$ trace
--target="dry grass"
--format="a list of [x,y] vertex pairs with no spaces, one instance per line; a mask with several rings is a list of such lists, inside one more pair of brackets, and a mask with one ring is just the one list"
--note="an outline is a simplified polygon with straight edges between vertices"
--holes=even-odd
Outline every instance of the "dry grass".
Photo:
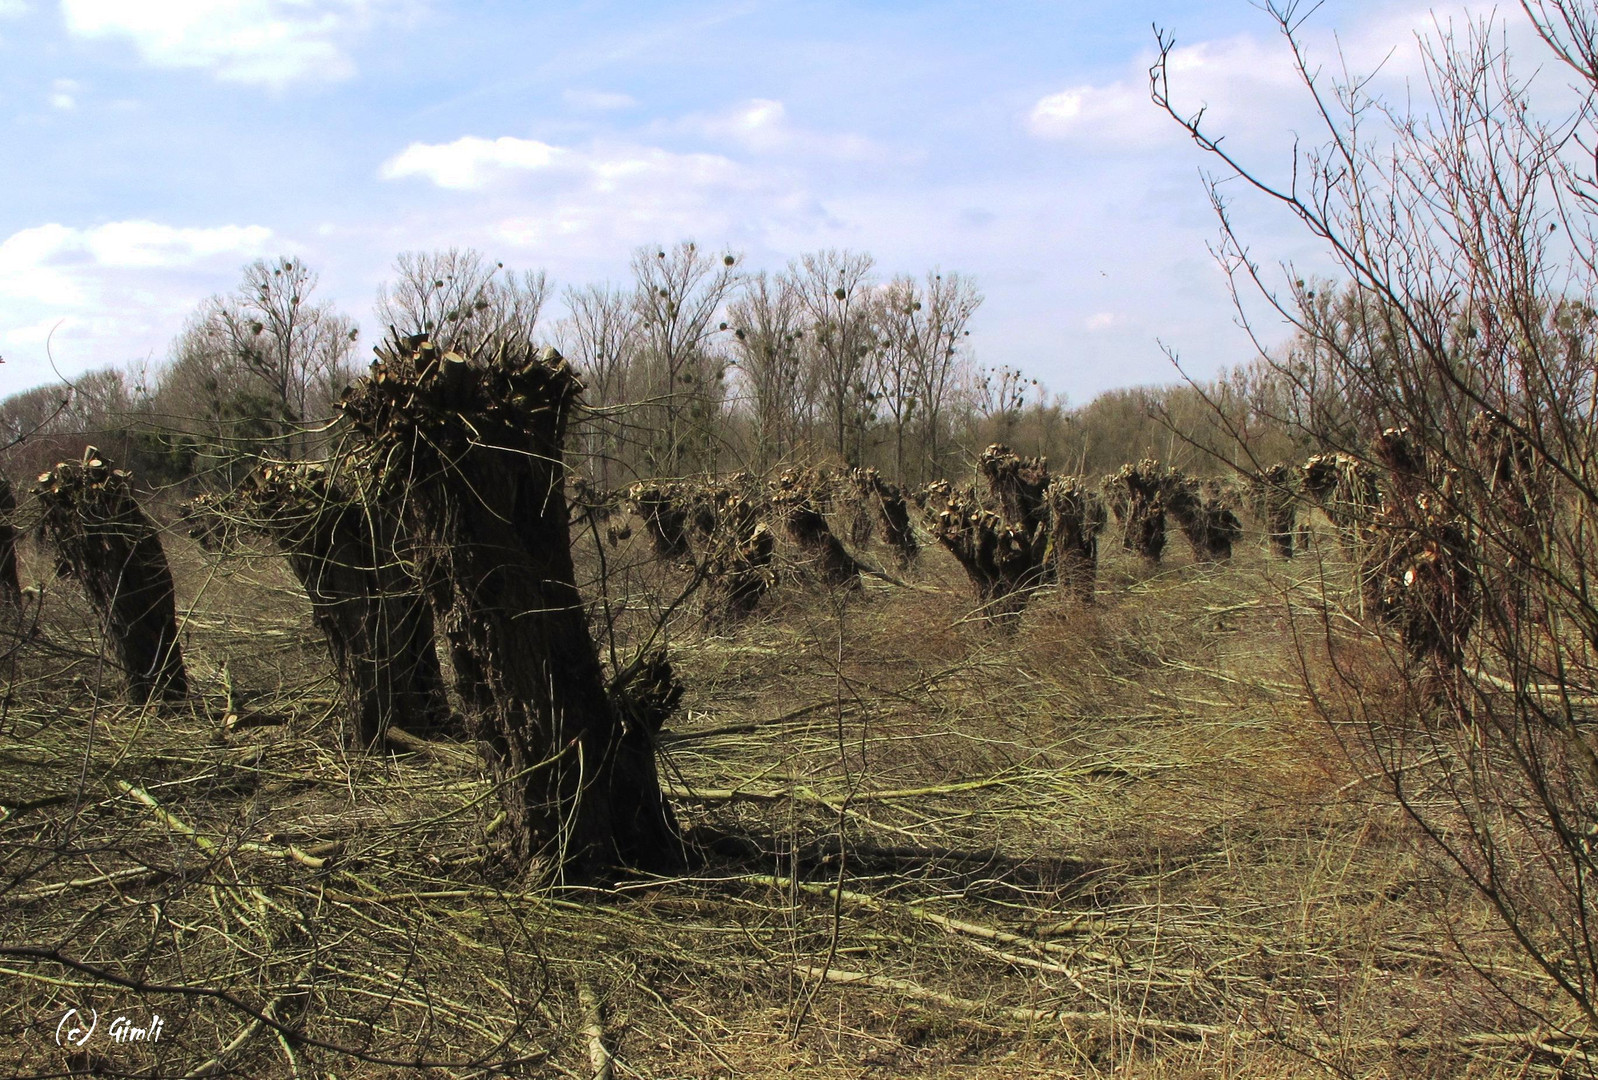
[[[49,585],[32,637],[10,656],[0,734],[0,946],[33,946],[82,964],[13,955],[0,962],[0,1067],[25,1076],[88,1070],[170,1076],[594,1075],[596,1018],[616,1076],[907,1075],[1203,1077],[1586,1075],[1586,1059],[1535,1034],[1560,1007],[1518,959],[1480,903],[1429,861],[1410,827],[1307,706],[1304,677],[1320,679],[1318,604],[1347,569],[1310,559],[1274,564],[1250,543],[1225,567],[1195,567],[1182,554],[1151,576],[1110,543],[1096,609],[1041,594],[1011,634],[974,621],[958,567],[931,551],[908,589],[872,580],[866,594],[841,604],[792,581],[750,626],[713,638],[683,609],[670,641],[690,694],[663,747],[675,808],[704,861],[687,879],[623,881],[608,889],[531,888],[500,879],[482,856],[496,803],[469,749],[379,759],[340,752],[329,669],[289,575],[271,558],[214,560],[171,538],[196,695],[186,710],[135,712],[105,691],[91,619],[69,583]],[[56,1047],[56,1022],[72,1006],[166,1018],[154,1046],[91,1042],[92,1059]],[[679,575],[628,564],[627,552],[609,554],[623,649]],[[1461,948],[1515,990],[1511,1001],[1473,974]]]

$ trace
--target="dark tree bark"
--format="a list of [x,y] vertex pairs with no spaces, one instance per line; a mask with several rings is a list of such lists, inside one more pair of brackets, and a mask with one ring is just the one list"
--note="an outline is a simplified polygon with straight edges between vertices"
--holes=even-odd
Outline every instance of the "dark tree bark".
[[0,475],[0,604],[21,604],[21,590],[16,551],[16,530],[13,518],[17,505],[11,485],[5,476]]
[[[313,620],[326,641],[345,700],[345,741],[356,749],[379,746],[392,726],[426,738],[452,731],[451,717],[436,649],[433,615],[418,583],[407,574],[395,549],[397,524],[392,514],[374,500],[357,497],[320,463],[265,462],[246,477],[240,488],[220,501],[190,502],[189,518],[226,518],[229,527],[250,529],[269,538],[285,556],[311,603]],[[204,521],[195,521],[200,530],[208,530]]]
[[1031,536],[1047,530],[1049,522],[1045,494],[1051,478],[1044,458],[1022,458],[1013,453],[1006,444],[996,443],[986,448],[979,460],[979,468],[1006,522]]
[[1215,496],[1204,493],[1198,480],[1182,476],[1172,469],[1167,476],[1164,491],[1165,504],[1189,543],[1197,560],[1207,562],[1230,559],[1233,545],[1242,537],[1242,526],[1235,513]]
[[1098,536],[1105,526],[1107,518],[1104,503],[1082,477],[1066,476],[1052,479],[1044,493],[1043,500],[1048,516],[1048,549],[1045,560],[1052,566],[1053,576],[1065,587],[1072,589],[1084,603],[1094,603],[1098,550]]
[[875,504],[882,526],[885,541],[894,552],[900,567],[909,568],[919,556],[919,545],[915,535],[908,504],[900,488],[884,481],[875,468],[865,470],[871,499]]
[[1477,612],[1477,559],[1467,526],[1447,503],[1448,479],[1404,428],[1385,429],[1371,444],[1371,457],[1385,471],[1378,489],[1380,509],[1360,529],[1362,590],[1367,612],[1396,629],[1409,657],[1445,672],[1459,667]]
[[1361,565],[1362,596],[1368,616],[1395,629],[1409,657],[1446,672],[1458,667],[1476,617],[1476,556],[1463,525],[1440,514],[1433,500],[1425,498],[1409,508],[1383,507],[1370,524]]
[[848,518],[848,529],[851,542],[859,550],[869,546],[874,537],[877,515],[874,511],[877,503],[876,486],[881,481],[875,468],[854,467],[848,471],[849,496],[847,500]]
[[[520,868],[539,862],[582,877],[616,864],[666,870],[682,863],[682,846],[659,784],[653,746],[673,698],[652,690],[645,708],[618,674],[616,696],[608,695],[574,575],[562,456],[567,424],[583,385],[557,352],[516,349],[472,359],[441,351],[418,337],[386,342],[369,375],[345,393],[341,409],[370,447],[369,463],[404,513],[407,531],[435,583],[431,596],[457,654],[474,662],[484,690],[481,700],[469,703],[472,732],[484,742],[505,813],[510,859]],[[669,664],[656,666],[651,685],[671,684]]]
[[847,551],[831,530],[826,519],[817,507],[812,490],[813,479],[800,473],[786,472],[776,482],[773,502],[782,508],[785,527],[790,538],[814,567],[823,582],[830,587],[854,590],[861,588],[862,566]]
[[1371,525],[1380,507],[1380,497],[1376,470],[1348,454],[1328,453],[1310,456],[1301,468],[1303,492],[1320,508],[1334,528],[1346,551],[1357,555],[1361,548],[1360,533]]
[[156,529],[132,495],[129,473],[118,469],[92,445],[78,462],[63,462],[40,477],[34,491],[42,510],[38,533],[55,550],[57,571],[79,581],[102,621],[106,635],[123,669],[130,699],[141,703],[156,699],[177,700],[187,695],[187,683],[178,636],[173,578]]

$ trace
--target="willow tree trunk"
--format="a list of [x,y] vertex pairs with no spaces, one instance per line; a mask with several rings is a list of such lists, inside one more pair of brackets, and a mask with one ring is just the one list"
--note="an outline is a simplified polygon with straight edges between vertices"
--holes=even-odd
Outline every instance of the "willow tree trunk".
[[663,560],[683,559],[692,557],[687,535],[688,511],[684,504],[684,494],[680,485],[669,483],[640,482],[631,487],[628,494],[630,503],[643,522],[657,557]]
[[11,485],[4,476],[0,474],[0,604],[19,604],[21,600],[21,590],[16,551],[16,530],[12,518],[17,506]]
[[783,511],[785,527],[789,537],[808,559],[824,583],[830,587],[857,590],[861,588],[862,566],[847,551],[831,530],[825,518],[806,494],[789,494]]
[[519,349],[471,360],[414,338],[387,342],[370,374],[347,392],[340,407],[370,445],[372,467],[404,512],[409,533],[435,585],[432,595],[453,646],[476,666],[484,693],[468,705],[470,726],[485,745],[504,811],[510,858],[519,869],[537,862],[580,876],[617,863],[661,870],[679,864],[683,851],[656,772],[654,737],[675,699],[648,709],[609,697],[574,576],[564,483],[563,448],[568,419],[583,385],[557,352]]
[[984,506],[971,490],[955,491],[945,480],[929,485],[924,498],[932,534],[960,563],[984,607],[982,617],[1000,626],[1013,627],[1033,591],[1044,581],[1046,535],[1031,537]]
[[882,523],[885,541],[892,548],[901,567],[907,568],[914,564],[920,553],[913,526],[909,507],[901,489],[883,480],[871,469],[872,474],[873,492]]
[[310,600],[314,621],[328,645],[345,699],[346,743],[363,749],[381,744],[386,732],[395,727],[426,737],[449,730],[450,712],[436,650],[433,615],[417,583],[406,573],[395,550],[396,523],[389,512],[371,500],[354,497],[318,463],[267,462],[251,473],[228,503],[244,525],[267,535],[284,554]]
[[1072,589],[1084,603],[1094,603],[1098,554],[1098,536],[1106,524],[1107,517],[1104,503],[1082,477],[1063,476],[1052,479],[1043,497],[1049,516],[1047,562],[1052,565],[1054,576],[1062,586]]
[[179,699],[187,694],[187,683],[178,636],[173,579],[156,528],[133,497],[128,472],[115,469],[107,458],[90,445],[79,462],[64,462],[41,476],[34,490],[42,509],[39,533],[56,551],[58,572],[79,580],[102,622],[104,631],[125,673],[130,699],[142,703],[154,698]]

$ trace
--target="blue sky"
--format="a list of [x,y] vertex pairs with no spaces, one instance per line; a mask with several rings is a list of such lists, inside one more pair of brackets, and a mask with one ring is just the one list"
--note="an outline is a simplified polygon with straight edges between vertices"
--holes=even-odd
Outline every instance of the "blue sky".
[[[1173,378],[1162,341],[1201,376],[1251,355],[1207,246],[1217,233],[1199,172],[1205,161],[1147,101],[1154,22],[1177,35],[1176,94],[1209,114],[1250,159],[1279,168],[1296,131],[1311,131],[1280,40],[1246,0],[1173,3],[451,3],[434,0],[0,0],[0,395],[51,379],[45,344],[63,374],[141,359],[161,361],[186,314],[207,295],[233,288],[242,264],[259,255],[296,254],[321,273],[321,293],[372,330],[369,308],[396,252],[469,245],[514,268],[544,268],[559,286],[625,279],[632,249],[684,239],[745,252],[750,267],[777,269],[804,251],[837,246],[872,252],[881,277],[939,267],[973,273],[987,299],[971,329],[978,361],[1019,366],[1079,402],[1108,387]],[[1393,89],[1418,76],[1413,32],[1432,23],[1427,7],[1332,0],[1317,13],[1308,39],[1318,58],[1383,69]],[[1257,258],[1315,267],[1316,248],[1286,222],[1246,200],[1241,205]]]

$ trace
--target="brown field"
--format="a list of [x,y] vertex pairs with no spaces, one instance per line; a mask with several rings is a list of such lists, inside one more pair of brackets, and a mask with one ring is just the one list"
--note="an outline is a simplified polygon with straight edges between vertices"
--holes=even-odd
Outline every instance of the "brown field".
[[[1107,536],[1096,607],[1044,591],[1009,634],[973,619],[966,581],[949,555],[931,548],[903,586],[872,578],[864,594],[840,601],[790,576],[736,632],[710,637],[691,597],[668,625],[669,647],[689,692],[663,743],[663,777],[702,863],[684,879],[622,879],[612,889],[528,887],[502,877],[482,853],[498,807],[474,752],[458,745],[397,756],[353,756],[339,749],[331,669],[297,585],[276,556],[214,558],[169,530],[193,694],[184,708],[142,711],[120,704],[87,607],[71,582],[53,581],[5,631],[5,698],[0,710],[0,938],[78,961],[10,959],[0,966],[0,1073],[285,1076],[595,1076],[600,1042],[616,1077],[807,1076],[1367,1077],[1588,1075],[1579,1051],[1543,1034],[1565,1009],[1519,955],[1483,901],[1436,862],[1348,740],[1327,669],[1329,641],[1371,700],[1399,705],[1381,645],[1347,615],[1349,570],[1326,532],[1306,558],[1271,560],[1254,530],[1228,564],[1196,565],[1175,535],[1165,567],[1152,573]],[[626,551],[608,553],[622,656],[685,576],[647,563],[637,533]],[[95,1043],[92,1059],[57,1049],[56,1024],[71,1006],[165,1020],[156,1044]],[[23,582],[48,578],[49,560],[28,547]]]

